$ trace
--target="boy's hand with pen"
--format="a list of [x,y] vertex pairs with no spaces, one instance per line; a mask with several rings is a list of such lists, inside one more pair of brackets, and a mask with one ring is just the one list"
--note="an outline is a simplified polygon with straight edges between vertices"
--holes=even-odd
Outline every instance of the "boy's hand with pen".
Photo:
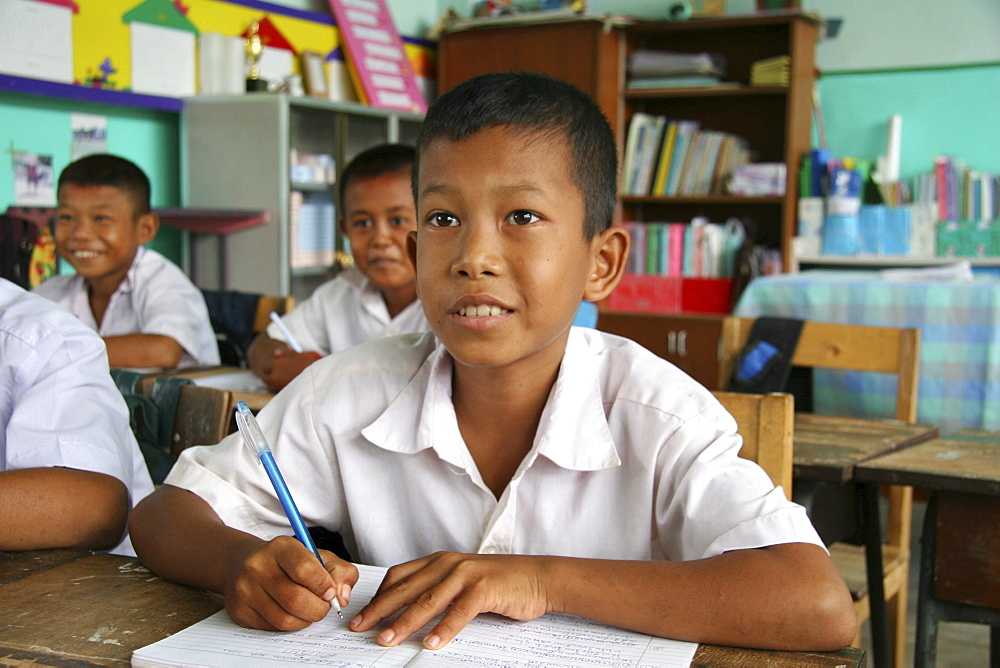
[[320,551],[323,563],[301,542],[290,536],[281,536],[267,542],[262,542],[244,554],[235,555],[223,591],[227,612],[234,621],[243,626],[268,630],[292,631],[302,629],[330,614],[333,599],[339,592],[339,603],[344,606],[349,602],[351,587],[358,581],[358,572],[355,566],[324,550]]
[[259,371],[260,377],[270,392],[275,393],[284,387],[307,367],[323,357],[319,352],[314,351],[296,352],[285,344],[280,342],[275,342],[279,345],[275,349],[269,364],[264,365]]

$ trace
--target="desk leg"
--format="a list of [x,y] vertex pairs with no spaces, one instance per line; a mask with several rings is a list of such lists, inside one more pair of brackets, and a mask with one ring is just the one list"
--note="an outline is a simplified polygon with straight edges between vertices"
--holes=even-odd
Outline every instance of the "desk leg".
[[925,513],[921,537],[920,570],[919,575],[914,654],[914,668],[934,668],[936,661],[936,648],[937,620],[931,604],[933,595],[936,540],[936,524],[937,494],[933,493],[929,499]]
[[862,504],[862,518],[865,547],[867,581],[869,596],[871,633],[873,649],[873,661],[875,668],[887,668],[891,665],[890,646],[887,619],[887,610],[884,587],[882,544],[879,510],[879,484],[859,484]]

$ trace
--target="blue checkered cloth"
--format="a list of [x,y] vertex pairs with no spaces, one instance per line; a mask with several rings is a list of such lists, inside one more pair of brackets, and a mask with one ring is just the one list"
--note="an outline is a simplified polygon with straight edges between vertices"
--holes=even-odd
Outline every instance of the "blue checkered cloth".
[[[841,323],[920,328],[921,342],[918,400],[918,422],[938,426],[944,435],[962,428],[1000,430],[1000,277],[980,276],[971,282],[884,280],[877,271],[841,271],[815,270],[757,278],[747,286],[734,312],[743,317],[772,316]],[[887,374],[814,370],[814,413],[876,418],[893,417],[897,381]]]

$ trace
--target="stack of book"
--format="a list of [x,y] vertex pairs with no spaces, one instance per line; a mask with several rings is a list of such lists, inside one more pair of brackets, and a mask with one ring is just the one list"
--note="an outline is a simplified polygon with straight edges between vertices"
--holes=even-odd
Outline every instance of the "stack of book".
[[291,246],[290,263],[293,269],[324,267],[329,267],[334,261],[336,218],[332,194],[324,192],[314,193],[305,193],[293,190],[290,194],[290,242]]
[[746,236],[744,226],[737,218],[723,223],[712,223],[702,218],[696,218],[689,223],[673,222],[636,222],[628,221],[621,223],[629,232],[632,242],[626,273],[635,275],[662,276],[694,278],[729,278],[733,276],[738,255]]
[[754,86],[788,86],[790,78],[790,56],[783,55],[754,61],[751,66],[750,84]]
[[976,221],[1000,219],[1000,174],[985,172],[969,168],[963,160],[945,155],[935,157],[933,170],[917,177],[914,200],[918,202],[937,202],[939,221],[971,220]]
[[628,78],[626,87],[630,90],[653,88],[667,88],[713,86],[720,85],[721,79],[725,72],[725,61],[718,54],[677,52],[642,49],[636,49],[628,59],[627,68]]
[[671,119],[661,116],[638,112],[632,116],[626,143],[621,190],[624,195],[637,196],[701,196],[725,194],[727,180],[737,165],[749,163],[751,156],[746,141],[732,133],[702,129],[698,120]]

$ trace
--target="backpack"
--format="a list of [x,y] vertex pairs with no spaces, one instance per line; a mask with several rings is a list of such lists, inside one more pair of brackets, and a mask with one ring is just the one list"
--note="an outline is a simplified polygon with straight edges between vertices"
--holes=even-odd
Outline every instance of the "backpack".
[[136,438],[154,484],[161,484],[177,459],[170,453],[176,412],[182,386],[192,384],[192,380],[167,376],[156,378],[149,396],[141,393],[136,386],[144,376],[140,373],[119,369],[111,369],[111,374],[129,409],[130,426]]

